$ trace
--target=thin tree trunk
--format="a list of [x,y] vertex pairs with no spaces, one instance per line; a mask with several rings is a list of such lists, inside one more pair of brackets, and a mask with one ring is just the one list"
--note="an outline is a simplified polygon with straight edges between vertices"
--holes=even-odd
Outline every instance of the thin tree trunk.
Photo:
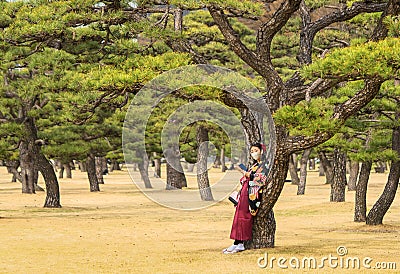
[[[399,183],[400,173],[400,159],[395,159],[397,160],[392,161],[389,174],[388,179],[383,192],[368,214],[366,220],[366,225],[377,225],[382,224],[384,216],[392,204],[396,194]],[[400,158],[400,127],[393,128],[392,145],[392,150],[396,152]],[[400,112],[396,115],[397,120],[400,120]]]
[[357,180],[359,173],[359,163],[360,162],[352,160],[354,161],[350,161],[350,171],[348,183],[348,191],[354,191],[356,190],[356,186]]
[[208,136],[208,130],[204,126],[200,124],[197,129],[197,135],[196,137],[198,145],[197,162],[197,181],[199,189],[201,199],[204,201],[214,201],[210,186],[209,181],[208,175],[207,160],[209,151],[208,146],[209,137]]
[[149,161],[148,157],[146,153],[143,154],[138,156],[141,157],[141,161],[138,162],[138,168],[141,175],[141,177],[145,185],[145,188],[149,189],[152,188],[148,173]]
[[326,184],[332,184],[333,180],[333,168],[331,163],[326,156],[325,152],[321,151],[320,150],[319,155],[320,161],[323,167],[325,173],[326,179]]
[[311,149],[305,149],[303,153],[300,162],[300,179],[297,192],[297,195],[304,195],[305,191],[306,182],[307,174],[307,165],[310,153],[311,153]]
[[110,172],[113,172],[115,170],[121,170],[120,166],[117,160],[113,159],[112,158],[110,168]]
[[311,159],[309,159],[309,169],[311,170],[315,170],[315,159],[313,158]]
[[80,171],[83,172],[87,172],[87,166],[86,162],[82,161],[81,161],[78,163]]
[[226,147],[222,146],[220,155],[221,167],[221,172],[225,172],[227,169],[225,161],[225,148]]
[[96,174],[96,170],[95,157],[93,153],[89,153],[89,154],[86,161],[86,167],[89,181],[90,185],[90,191],[92,192],[96,192],[100,191],[100,189]]
[[296,167],[294,159],[296,156],[297,155],[293,154],[289,157],[289,171],[291,178],[292,184],[297,185],[299,185],[300,181],[300,179],[297,172],[297,165]]
[[66,164],[63,165],[63,166],[65,170],[66,174],[66,178],[72,178],[72,174],[71,167],[70,163]]
[[155,172],[154,170],[154,175],[156,178],[160,178],[161,176],[161,159],[158,154],[159,153],[155,152],[153,153],[154,159],[154,166]]
[[59,174],[58,178],[61,179],[63,178],[64,170],[64,165],[60,163],[59,168]]
[[22,178],[20,173],[18,170],[20,164],[19,160],[12,160],[8,161],[5,161],[5,164],[7,168],[8,173],[13,174],[11,182],[16,182],[17,180],[20,182],[22,182]]
[[346,158],[345,153],[341,152],[339,148],[335,148],[334,151],[333,165],[334,164],[333,170],[334,176],[331,186],[330,202],[343,202],[345,201],[345,197],[346,175]]
[[43,188],[38,185],[39,173],[36,169],[36,172],[34,174],[34,183],[35,191],[46,191]]
[[325,172],[323,166],[323,165],[320,161],[319,168],[319,174],[320,178],[321,176],[325,176]]
[[355,205],[354,221],[357,222],[365,222],[366,220],[366,200],[367,188],[370,174],[372,165],[372,161],[367,161],[362,163],[360,172],[357,185],[356,184]]

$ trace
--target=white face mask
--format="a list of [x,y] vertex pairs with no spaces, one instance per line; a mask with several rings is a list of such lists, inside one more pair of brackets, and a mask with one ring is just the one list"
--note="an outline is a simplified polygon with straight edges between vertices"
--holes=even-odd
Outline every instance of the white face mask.
[[255,160],[259,160],[260,158],[261,153],[259,152],[255,152],[251,153],[252,158]]

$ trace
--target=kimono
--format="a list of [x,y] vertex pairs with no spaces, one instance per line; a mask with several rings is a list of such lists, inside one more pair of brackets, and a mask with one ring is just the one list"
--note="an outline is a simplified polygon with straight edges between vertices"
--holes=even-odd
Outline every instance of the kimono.
[[256,214],[261,200],[261,186],[265,184],[268,172],[268,170],[262,162],[258,163],[258,162],[249,169],[250,173],[250,178],[246,177],[241,177],[240,182],[242,185],[240,192],[239,200],[236,208],[231,231],[230,238],[236,240],[241,240],[243,241],[252,239],[252,230],[253,218]]

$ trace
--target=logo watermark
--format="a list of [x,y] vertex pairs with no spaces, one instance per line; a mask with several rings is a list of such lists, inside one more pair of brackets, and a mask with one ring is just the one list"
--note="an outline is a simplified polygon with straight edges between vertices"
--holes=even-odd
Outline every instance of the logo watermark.
[[263,256],[262,256],[257,259],[257,263],[258,267],[268,269],[321,269],[325,268],[340,269],[368,269],[393,270],[397,269],[397,262],[374,262],[373,258],[368,256],[364,257],[353,256],[348,256],[348,249],[344,246],[339,246],[336,250],[336,254],[330,254],[327,256],[320,257],[308,256],[298,257],[294,256],[290,257],[279,256],[281,257],[270,256],[266,251]]
[[[238,186],[238,172],[233,171],[224,173],[219,180],[206,189],[212,191],[213,201],[201,201],[199,194],[199,190],[194,187],[182,190],[176,189],[171,190],[164,179],[149,175],[146,179],[147,167],[143,167],[153,158],[152,151],[159,141],[161,145],[161,151],[158,156],[172,169],[189,176],[202,174],[205,170],[198,165],[195,174],[186,174],[181,163],[185,163],[180,150],[180,139],[183,135],[184,129],[197,122],[210,122],[228,137],[230,146],[230,159],[240,159],[248,147],[246,135],[239,111],[225,102],[235,102],[252,120],[251,128],[257,135],[259,140],[265,143],[267,147],[266,161],[272,166],[275,149],[275,132],[273,119],[264,98],[255,85],[246,78],[238,73],[225,68],[209,65],[190,65],[167,71],[148,82],[134,97],[127,112],[124,122],[122,144],[126,164],[131,177],[136,186],[148,197],[159,204],[173,209],[191,210],[205,208],[226,198]],[[207,169],[211,166],[217,156],[215,145],[208,141],[198,144],[200,148],[207,146],[209,153],[207,160]]]

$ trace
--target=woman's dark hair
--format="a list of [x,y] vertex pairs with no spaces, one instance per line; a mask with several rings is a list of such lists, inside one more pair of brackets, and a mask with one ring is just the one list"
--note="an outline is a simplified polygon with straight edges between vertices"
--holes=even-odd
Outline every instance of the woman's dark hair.
[[[261,155],[261,159],[260,160],[264,163],[266,164],[266,148],[264,144],[257,142],[256,143],[252,143],[250,146],[250,151],[251,149],[251,147],[255,147],[259,148],[262,153]],[[254,165],[255,161],[253,158],[253,163]]]

